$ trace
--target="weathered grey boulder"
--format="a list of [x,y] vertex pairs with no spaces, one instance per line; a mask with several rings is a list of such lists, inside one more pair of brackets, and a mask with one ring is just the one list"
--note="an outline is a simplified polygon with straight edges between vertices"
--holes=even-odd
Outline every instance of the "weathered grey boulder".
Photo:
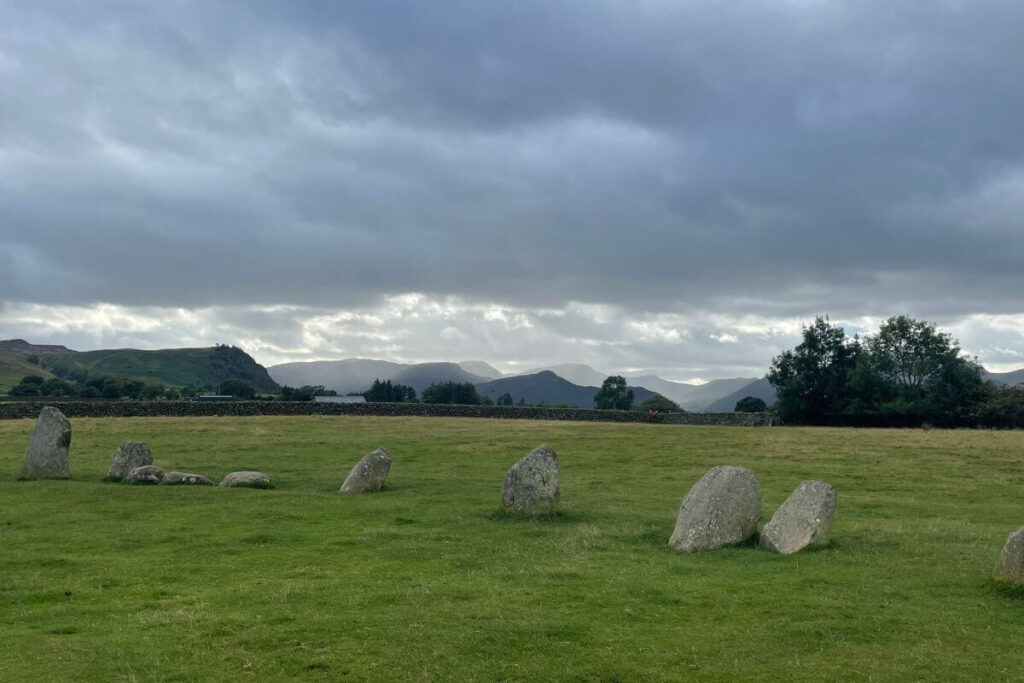
[[389,451],[384,448],[379,448],[362,458],[351,470],[340,489],[341,494],[354,494],[377,491],[381,490],[388,476],[392,462]]
[[761,497],[759,480],[752,470],[743,467],[727,466],[717,466],[708,471],[690,490],[680,506],[674,531],[668,545],[679,552],[688,553],[715,549],[744,542],[754,536],[761,514]]
[[221,487],[238,487],[261,488],[274,488],[268,476],[258,471],[238,471],[230,473],[223,478],[219,485]]
[[36,423],[19,477],[26,480],[53,479],[66,479],[70,477],[69,453],[72,435],[71,423],[58,409],[46,405],[41,411]]
[[164,485],[195,485],[212,486],[215,484],[208,478],[199,474],[171,471],[165,473],[163,479],[160,483]]
[[837,497],[834,489],[829,483],[818,481],[803,481],[777,510],[762,531],[759,544],[761,548],[784,554],[792,554],[810,545],[824,545],[828,543],[837,505]]
[[550,514],[557,511],[560,501],[559,474],[560,470],[556,452],[545,444],[536,448],[510,468],[504,478],[501,495],[501,508],[506,511],[526,515]]
[[135,468],[153,464],[153,456],[148,446],[144,442],[132,441],[126,441],[111,454],[109,464],[107,478],[120,480],[127,478],[129,472]]
[[165,473],[164,469],[154,465],[145,465],[131,469],[125,478],[129,483],[136,484],[159,484],[164,479]]
[[993,578],[997,581],[1024,585],[1024,526],[1009,535],[1002,551],[1000,559],[993,572]]

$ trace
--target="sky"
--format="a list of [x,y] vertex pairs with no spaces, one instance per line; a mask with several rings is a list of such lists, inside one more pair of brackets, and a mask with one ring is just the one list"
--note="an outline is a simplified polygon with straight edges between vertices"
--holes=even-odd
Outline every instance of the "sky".
[[934,322],[994,372],[1024,367],[1024,40],[1024,4],[1013,0],[749,0],[742,2],[623,0],[198,2],[0,1],[0,337],[86,348],[239,345],[263,363],[361,357],[407,362],[482,359],[505,371],[576,361],[609,372],[652,372],[677,380],[763,375],[773,356],[799,342],[801,326],[824,314],[851,333],[870,334],[889,316],[904,314]]

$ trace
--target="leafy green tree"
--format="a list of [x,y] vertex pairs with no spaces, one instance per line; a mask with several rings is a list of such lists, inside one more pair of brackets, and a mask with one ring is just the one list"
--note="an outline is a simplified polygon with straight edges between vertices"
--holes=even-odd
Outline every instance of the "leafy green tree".
[[512,396],[509,392],[505,392],[496,399],[496,405],[501,406],[514,406],[514,400]]
[[638,410],[646,411],[667,412],[682,412],[681,407],[673,401],[659,394],[658,394],[641,402],[637,407]]
[[767,405],[764,400],[753,396],[746,396],[737,401],[734,408],[734,412],[763,412],[767,410]]
[[228,379],[221,383],[219,389],[219,393],[225,395],[230,395],[237,398],[250,399],[254,399],[256,395],[255,389],[249,382],[240,379]]
[[880,328],[879,333],[865,340],[866,355],[858,366],[856,384],[860,407],[867,412],[898,414],[940,419],[965,416],[986,399],[988,390],[983,379],[981,366],[974,360],[963,357],[958,342],[948,334],[938,331],[934,324],[902,315],[889,318]]
[[633,403],[634,395],[632,390],[628,386],[623,376],[608,376],[594,397],[595,407],[599,409],[629,410]]
[[785,419],[800,422],[819,422],[846,411],[851,402],[850,379],[856,365],[861,348],[859,341],[847,337],[842,327],[830,323],[827,317],[818,316],[810,326],[804,327],[802,342],[792,350],[785,351],[774,359],[766,377],[776,390],[778,412]]

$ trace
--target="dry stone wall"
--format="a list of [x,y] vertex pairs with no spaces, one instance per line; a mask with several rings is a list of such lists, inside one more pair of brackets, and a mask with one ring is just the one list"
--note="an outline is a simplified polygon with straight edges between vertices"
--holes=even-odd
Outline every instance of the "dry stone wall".
[[[289,415],[353,415],[386,416],[464,417],[611,422],[653,423],[695,425],[771,426],[776,418],[770,413],[665,413],[653,414],[637,411],[615,411],[515,406],[510,407],[407,403],[361,403],[353,404],[269,401],[198,402],[192,401],[57,401],[45,403],[57,408],[68,417],[169,417]],[[40,401],[0,402],[0,419],[15,419],[36,418],[40,410]]]

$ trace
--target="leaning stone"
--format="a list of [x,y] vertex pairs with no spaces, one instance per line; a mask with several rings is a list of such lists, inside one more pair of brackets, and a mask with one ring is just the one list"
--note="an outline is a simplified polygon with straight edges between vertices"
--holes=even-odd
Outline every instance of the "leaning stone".
[[153,463],[153,456],[148,446],[144,442],[126,441],[111,454],[109,464],[107,478],[119,480],[127,478],[130,471],[138,467],[142,467]]
[[212,486],[215,484],[208,478],[199,474],[187,473],[173,471],[166,472],[163,479],[160,483],[164,485],[195,485]]
[[769,522],[762,531],[759,544],[761,548],[787,555],[794,553],[808,546],[827,544],[837,507],[837,498],[835,490],[830,484],[819,481],[803,481],[777,510]]
[[1002,551],[1000,559],[993,572],[993,578],[997,581],[1024,585],[1024,526],[1009,535]]
[[159,484],[164,479],[165,473],[164,469],[154,465],[146,465],[134,468],[127,475],[126,480],[132,484]]
[[545,444],[538,447],[510,468],[504,478],[501,495],[501,506],[504,511],[527,515],[551,514],[557,511],[560,501],[559,474],[560,470],[556,452]]
[[754,472],[744,467],[718,466],[708,471],[690,490],[682,502],[678,514],[675,528],[668,545],[679,552],[688,553],[715,549],[744,542],[752,537],[756,531],[761,512],[760,484]]
[[238,471],[230,473],[223,478],[219,485],[221,487],[238,487],[261,488],[274,488],[267,475],[257,471]]
[[379,448],[365,456],[353,467],[340,489],[340,493],[347,494],[354,494],[377,491],[381,490],[388,476],[392,462],[389,451],[384,448]]
[[59,409],[46,405],[41,411],[31,437],[29,446],[19,478],[25,480],[54,479],[66,479],[70,477],[69,453],[72,435],[71,424]]

